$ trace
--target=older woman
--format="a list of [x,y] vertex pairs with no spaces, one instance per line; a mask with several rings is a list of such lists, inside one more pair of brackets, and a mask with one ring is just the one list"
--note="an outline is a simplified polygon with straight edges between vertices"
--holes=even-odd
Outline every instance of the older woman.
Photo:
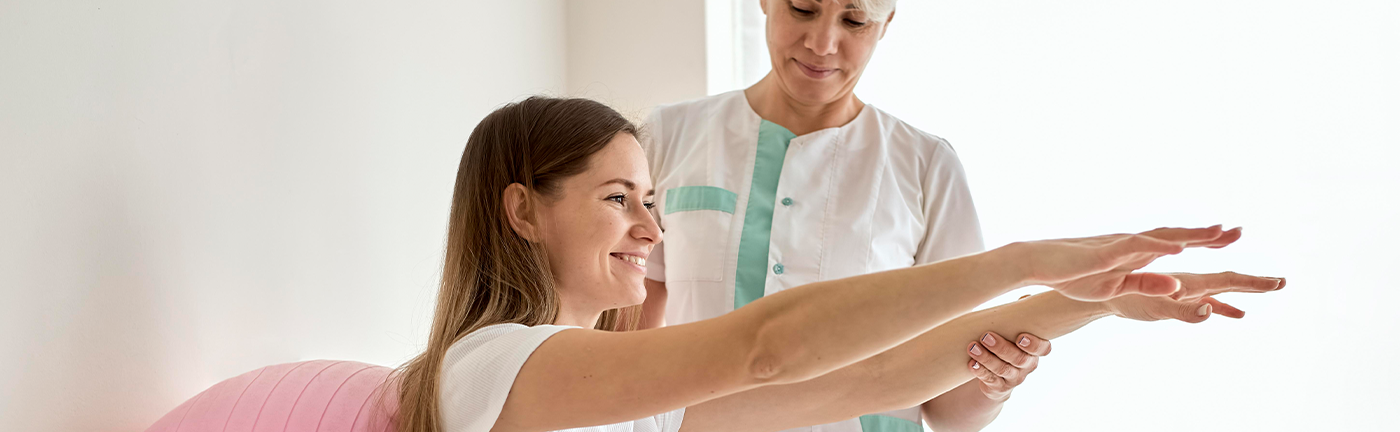
[[[657,108],[647,122],[648,133],[642,137],[660,198],[653,211],[666,233],[666,243],[657,246],[649,261],[644,327],[686,323],[718,317],[762,297],[804,284],[930,263],[983,250],[979,224],[962,166],[949,142],[914,127],[858,98],[853,90],[894,17],[895,0],[759,0],[766,15],[766,38],[773,70],[750,88]],[[967,367],[978,378],[918,406],[812,428],[824,432],[919,431],[921,419],[937,430],[979,430],[995,418],[1009,394],[1038,364],[1036,358],[1049,352],[1049,342],[1029,333],[1001,335],[989,331],[966,347],[973,360]],[[1191,312],[1213,308],[1215,313],[1239,318],[1241,311],[1207,298],[1199,305],[1159,304],[1158,317],[1200,322],[1208,315]]]

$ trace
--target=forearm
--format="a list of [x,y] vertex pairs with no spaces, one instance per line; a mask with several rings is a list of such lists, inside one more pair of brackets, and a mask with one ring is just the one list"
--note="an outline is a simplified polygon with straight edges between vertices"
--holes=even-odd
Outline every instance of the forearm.
[[[924,420],[932,429],[941,432],[978,432],[997,419],[1010,393],[993,397],[986,393],[981,382],[974,378],[945,393],[939,395],[921,405]],[[1003,334],[1012,343],[1018,342],[1013,333]]]
[[[757,388],[688,408],[686,424],[698,431],[721,429],[751,431],[778,430],[807,425],[828,423],[873,413],[916,406],[962,385],[973,378],[966,368],[968,356],[964,349],[969,341],[976,340],[988,329],[1002,334],[1033,333],[1048,339],[1066,334],[1106,315],[1102,304],[1072,301],[1054,292],[1047,292],[1021,301],[964,315],[885,352],[819,377],[798,383]],[[970,424],[976,419],[958,420]]]
[[989,331],[1005,335],[1032,333],[1044,339],[1057,338],[1078,329],[1091,322],[1111,314],[1103,303],[1073,301],[1053,291],[1044,293],[1016,302],[967,314],[894,349],[877,356],[877,365],[882,369],[879,375],[887,378],[875,385],[864,387],[870,397],[882,394],[886,399],[882,402],[894,408],[912,406],[925,402],[965,383],[974,378],[966,366],[969,358],[966,348],[970,341],[976,340]]
[[1022,284],[1014,248],[1001,248],[993,251],[927,265],[805,285],[762,298],[724,317],[751,323],[754,329],[756,367],[761,370],[765,363],[772,366],[771,383],[794,382],[812,378],[872,356],[913,338],[985,302]]

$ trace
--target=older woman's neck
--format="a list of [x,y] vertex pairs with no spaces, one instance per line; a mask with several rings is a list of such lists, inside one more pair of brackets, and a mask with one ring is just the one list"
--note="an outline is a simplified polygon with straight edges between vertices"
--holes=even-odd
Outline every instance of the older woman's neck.
[[856,118],[865,106],[850,90],[830,101],[820,102],[808,102],[800,101],[786,94],[771,74],[745,90],[745,96],[751,108],[762,118],[785,128],[799,136],[823,129],[843,126]]

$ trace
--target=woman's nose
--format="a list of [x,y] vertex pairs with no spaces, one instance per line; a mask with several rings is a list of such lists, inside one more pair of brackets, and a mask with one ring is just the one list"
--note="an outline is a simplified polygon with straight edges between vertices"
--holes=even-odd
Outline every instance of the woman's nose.
[[838,46],[837,33],[830,25],[826,26],[820,26],[810,33],[806,39],[806,47],[812,51],[815,55],[824,56],[835,54]]
[[652,244],[661,243],[663,236],[662,230],[650,211],[642,211],[638,217],[639,220],[633,225],[632,232],[633,237],[647,241]]

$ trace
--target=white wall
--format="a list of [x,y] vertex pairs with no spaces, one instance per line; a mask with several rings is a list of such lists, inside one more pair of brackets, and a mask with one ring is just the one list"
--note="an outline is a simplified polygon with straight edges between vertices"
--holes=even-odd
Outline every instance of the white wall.
[[567,2],[568,30],[568,86],[570,95],[591,98],[607,103],[635,120],[641,121],[655,105],[702,97],[706,94],[707,76],[705,13],[705,0],[666,1],[646,0],[579,0]]
[[765,38],[765,24],[766,16],[759,0],[705,0],[706,11],[705,16],[707,76],[707,94],[711,95],[751,86],[766,75],[772,68]]
[[214,382],[263,365],[315,358],[351,359],[394,366],[420,348],[431,311],[453,178],[464,143],[473,125],[495,106],[527,94],[567,92],[564,1],[410,1],[406,2],[158,1],[128,2],[6,0],[0,8],[0,294],[0,431],[130,431],[143,429],[169,409]]
[[1400,241],[1400,137],[1400,4],[1381,0],[1317,2],[1233,1],[926,2],[905,0],[857,90],[862,98],[952,142],[965,164],[991,246],[1016,240],[1136,230],[1157,226],[1223,223],[1245,226],[1245,239],[1224,251],[1200,251],[1162,261],[1155,270],[1236,271],[1289,277],[1289,288],[1276,294],[1222,296],[1250,313],[1241,321],[1217,318],[1199,325],[1104,321],[1062,339],[988,431],[1059,430],[1091,431],[1394,430],[1393,409],[1400,405],[1400,376],[1391,365],[1400,354],[1400,319],[1390,306],[1400,302],[1394,277]]

